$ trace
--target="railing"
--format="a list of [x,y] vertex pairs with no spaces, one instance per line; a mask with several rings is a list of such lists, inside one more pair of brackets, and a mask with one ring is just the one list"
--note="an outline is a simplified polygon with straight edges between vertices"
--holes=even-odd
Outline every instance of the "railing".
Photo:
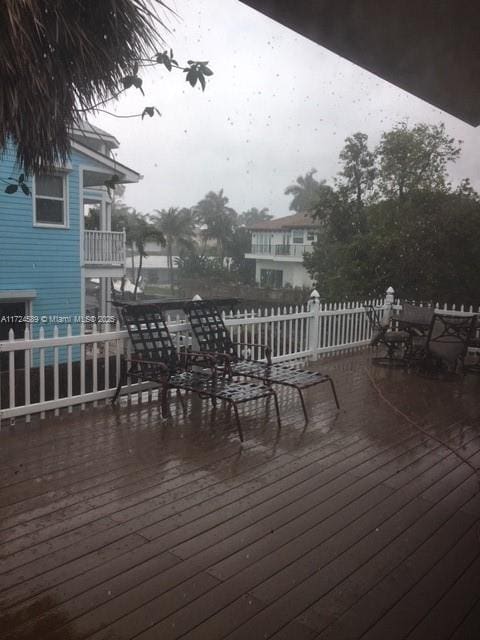
[[305,253],[309,253],[313,251],[313,245],[297,244],[275,245],[252,244],[250,254],[263,255],[275,257],[295,257],[301,259]]
[[[12,330],[8,341],[0,342],[0,420],[24,416],[28,422],[32,414],[44,416],[49,410],[58,415],[61,408],[70,411],[76,406],[84,408],[89,404],[108,403],[113,395],[119,379],[122,360],[130,354],[130,345],[127,332],[116,325],[93,326],[92,333],[85,333],[83,325],[75,327],[68,325],[60,330],[55,326],[52,337],[45,337],[42,328],[33,339],[27,328],[23,339],[15,339]],[[387,314],[400,305],[394,301],[393,290],[389,289],[385,299],[366,302],[331,304],[321,304],[317,291],[313,292],[308,303],[299,307],[279,307],[266,310],[252,309],[226,315],[225,320],[234,341],[250,344],[267,344],[271,347],[273,360],[278,362],[295,359],[315,359],[320,355],[329,355],[365,347],[370,342],[371,330],[365,314],[364,304],[371,304]],[[168,324],[177,346],[195,344],[188,323],[181,317],[168,317]],[[142,391],[149,391],[152,387],[151,383],[126,384],[121,392],[129,397]],[[439,308],[443,313],[471,313],[473,308]],[[252,359],[263,357],[253,346],[249,350]]]
[[126,260],[125,243],[125,232],[86,230],[84,233],[84,263],[88,265],[100,265],[123,266]]

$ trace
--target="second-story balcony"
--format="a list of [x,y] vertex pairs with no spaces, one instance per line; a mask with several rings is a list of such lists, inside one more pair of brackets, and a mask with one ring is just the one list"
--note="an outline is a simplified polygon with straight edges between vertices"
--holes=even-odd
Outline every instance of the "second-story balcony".
[[302,261],[305,253],[310,253],[313,249],[313,245],[309,244],[293,244],[268,245],[266,244],[252,244],[250,252],[245,255],[246,258],[264,258],[276,260],[283,260]]
[[112,275],[117,275],[120,270],[123,272],[126,261],[126,253],[125,232],[121,232],[93,230],[84,230],[84,237],[83,260],[85,267],[98,270],[107,269],[112,271]]

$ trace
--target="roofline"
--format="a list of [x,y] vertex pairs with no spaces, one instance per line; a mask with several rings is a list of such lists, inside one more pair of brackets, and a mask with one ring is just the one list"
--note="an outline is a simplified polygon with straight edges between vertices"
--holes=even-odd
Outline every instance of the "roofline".
[[316,224],[314,223],[310,224],[307,223],[303,224],[286,224],[273,227],[261,226],[251,226],[246,228],[252,231],[275,231],[287,229],[314,229],[321,228],[322,225],[320,223]]
[[100,133],[93,129],[86,130],[76,126],[73,126],[71,130],[73,134],[77,135],[81,135],[87,138],[92,137],[97,139],[101,141],[109,141],[113,142],[117,148],[121,145],[120,144],[117,138],[111,134],[107,133]]
[[120,163],[119,162],[76,141],[72,139],[71,144],[72,148],[100,163],[110,169],[115,173],[120,172],[125,176],[125,180],[120,180],[120,182],[137,182],[143,178],[141,174]]

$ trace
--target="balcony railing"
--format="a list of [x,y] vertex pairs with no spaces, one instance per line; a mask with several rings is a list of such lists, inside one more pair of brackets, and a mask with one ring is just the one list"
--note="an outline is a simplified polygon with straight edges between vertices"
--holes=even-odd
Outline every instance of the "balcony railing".
[[121,266],[125,264],[126,257],[125,244],[125,233],[108,231],[86,230],[84,233],[84,263],[90,265],[98,265]]
[[252,244],[250,254],[263,255],[274,257],[295,257],[301,259],[305,253],[310,253],[313,249],[312,245],[299,244],[277,245],[272,245]]

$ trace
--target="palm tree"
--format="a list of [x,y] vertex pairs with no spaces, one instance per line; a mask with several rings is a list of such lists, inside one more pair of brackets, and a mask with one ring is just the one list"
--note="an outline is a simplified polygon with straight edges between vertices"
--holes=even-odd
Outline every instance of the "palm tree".
[[259,210],[255,207],[253,207],[238,216],[238,221],[239,225],[243,225],[247,227],[259,222],[264,222],[272,219],[274,217],[268,213],[269,209],[265,207]]
[[[117,230],[125,229],[126,235],[126,244],[131,253],[132,269],[132,275],[135,279],[134,292],[134,299],[136,297],[143,266],[143,260],[147,255],[145,248],[146,243],[150,240],[158,242],[160,244],[165,245],[165,239],[161,231],[152,224],[147,217],[132,208],[123,206],[112,212],[112,229]],[[139,257],[139,263],[135,275],[135,252]]]
[[212,239],[216,240],[217,246],[217,252],[223,263],[225,255],[225,249],[228,242],[232,240],[234,228],[237,224],[237,214],[232,208],[227,206],[229,199],[223,195],[223,188],[217,193],[211,191],[196,205],[195,212],[199,219],[206,227],[202,233],[205,240]]
[[312,210],[318,202],[319,198],[319,193],[324,182],[325,181],[319,182],[313,177],[317,170],[312,168],[305,176],[299,176],[297,179],[296,184],[291,185],[286,188],[284,193],[287,195],[292,195],[293,198],[289,206],[290,210],[298,212],[307,212]]
[[[152,57],[159,45],[163,45],[159,27],[164,26],[148,0],[102,0],[96,3],[43,0],[1,0],[0,8],[0,151],[10,138],[17,147],[17,159],[28,173],[66,161],[70,150],[69,131],[85,117],[85,113],[115,96],[128,85],[140,86],[141,80],[136,76],[139,60]],[[162,0],[157,0],[157,5],[167,7]]]
[[180,210],[177,208],[170,208],[167,210],[155,210],[158,217],[152,219],[154,227],[164,236],[167,253],[167,262],[169,273],[170,286],[173,293],[174,288],[173,267],[173,255],[174,245],[189,252],[193,250],[195,244],[194,239],[195,232],[193,215],[189,209],[184,208]]

